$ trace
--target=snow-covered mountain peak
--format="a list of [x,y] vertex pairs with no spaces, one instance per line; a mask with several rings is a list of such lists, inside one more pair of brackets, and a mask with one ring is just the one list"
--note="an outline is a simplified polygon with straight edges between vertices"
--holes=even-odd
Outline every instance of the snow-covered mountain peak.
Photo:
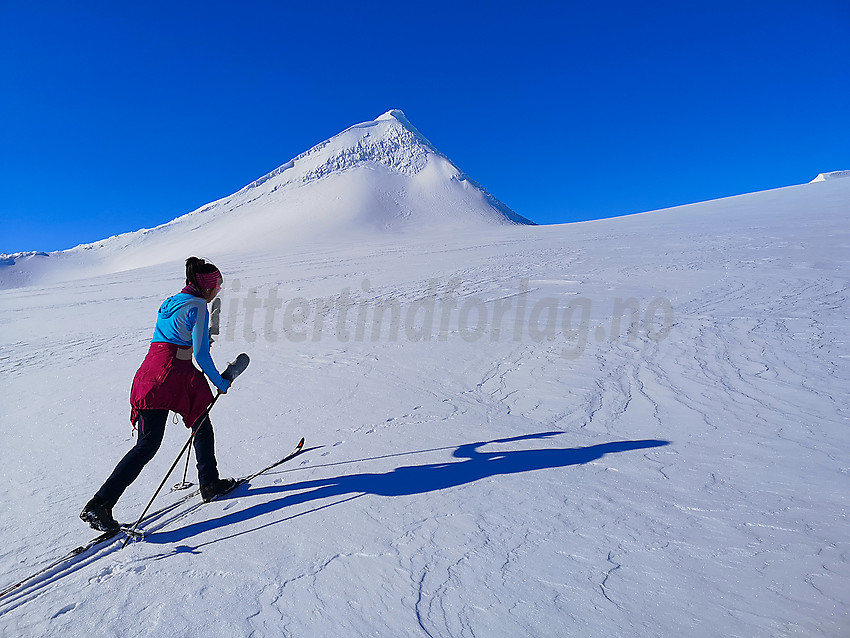
[[[237,192],[155,228],[136,231],[51,255],[50,259],[27,256],[6,259],[0,272],[0,288],[21,285],[52,276],[73,277],[100,272],[110,272],[184,259],[189,254],[215,255],[274,250],[320,238],[322,242],[345,241],[387,232],[410,233],[462,229],[471,230],[503,225],[533,223],[517,214],[474,181],[442,154],[412,125],[401,110],[393,109],[374,120],[357,124],[320,143]],[[66,263],[60,270],[54,266],[61,261]]]

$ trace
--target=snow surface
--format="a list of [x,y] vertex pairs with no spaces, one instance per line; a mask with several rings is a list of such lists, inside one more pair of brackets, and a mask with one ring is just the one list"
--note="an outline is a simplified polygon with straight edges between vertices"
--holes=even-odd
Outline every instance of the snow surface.
[[[412,232],[374,231],[351,241],[306,240],[281,250],[203,251],[225,271],[220,335],[212,354],[219,367],[245,350],[253,363],[213,411],[220,471],[226,476],[250,473],[286,454],[302,434],[308,441],[302,455],[215,504],[190,503],[145,526],[146,538],[121,550],[117,542],[30,582],[0,600],[0,636],[846,636],[850,631],[850,395],[849,301],[850,180],[831,180],[617,219],[550,227],[486,224],[464,232],[423,222]],[[0,589],[21,580],[94,535],[76,515],[132,443],[127,401],[131,378],[144,355],[160,300],[182,288],[181,262],[174,260],[142,268],[0,291],[0,541]],[[115,507],[118,520],[133,520],[148,501],[188,435],[182,424],[169,424],[161,451]],[[227,211],[251,197],[248,190],[215,208]],[[257,187],[269,192],[287,178],[288,169]],[[224,214],[206,225],[232,232]],[[177,499],[165,492],[157,506]]]

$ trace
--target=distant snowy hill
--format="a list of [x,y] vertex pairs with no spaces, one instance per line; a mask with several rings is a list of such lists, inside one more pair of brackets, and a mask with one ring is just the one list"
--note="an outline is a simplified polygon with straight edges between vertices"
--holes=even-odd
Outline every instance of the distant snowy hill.
[[306,241],[338,242],[379,233],[420,233],[438,229],[480,229],[498,225],[531,224],[471,179],[441,153],[397,110],[391,110],[375,120],[355,125],[292,160],[234,194],[153,229],[144,229],[55,253],[26,253],[0,256],[0,288],[116,272],[185,258],[190,253],[212,256],[282,248]]

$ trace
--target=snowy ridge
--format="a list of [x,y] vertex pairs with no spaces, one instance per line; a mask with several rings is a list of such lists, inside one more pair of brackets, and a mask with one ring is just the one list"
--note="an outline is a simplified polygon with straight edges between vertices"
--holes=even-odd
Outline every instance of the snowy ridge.
[[0,266],[10,266],[15,264],[17,260],[39,256],[49,256],[49,253],[38,251],[26,251],[9,254],[0,253]]
[[842,171],[836,171],[825,173],[821,173],[814,179],[809,183],[823,182],[829,180],[850,177],[850,170],[846,170]]

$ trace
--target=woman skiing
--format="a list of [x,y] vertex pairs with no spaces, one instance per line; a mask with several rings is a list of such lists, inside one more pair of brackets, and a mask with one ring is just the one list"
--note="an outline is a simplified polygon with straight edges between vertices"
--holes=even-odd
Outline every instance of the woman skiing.
[[[109,477],[81,512],[80,518],[99,531],[115,531],[120,527],[112,515],[112,509],[122,494],[156,453],[162,441],[169,410],[181,414],[186,426],[193,428],[197,467],[201,496],[207,502],[235,487],[236,480],[219,478],[214,449],[214,435],[210,419],[204,415],[214,399],[204,373],[221,393],[226,393],[231,383],[219,374],[210,356],[209,315],[207,307],[219,293],[223,280],[221,273],[214,265],[196,257],[190,257],[186,262],[186,286],[180,293],[165,300],[159,310],[153,337],[148,353],[135,375],[130,393],[131,413],[130,420],[138,430],[138,439],[134,447],[122,458]],[[192,364],[193,354],[203,373]]]

